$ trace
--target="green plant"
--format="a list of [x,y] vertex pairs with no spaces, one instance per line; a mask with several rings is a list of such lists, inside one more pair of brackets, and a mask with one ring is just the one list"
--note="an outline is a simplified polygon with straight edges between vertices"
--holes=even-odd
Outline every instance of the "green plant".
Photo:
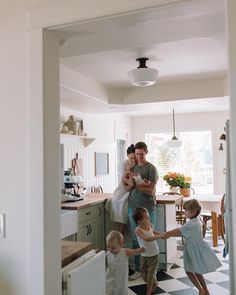
[[191,184],[192,178],[188,176],[186,177],[185,175],[184,178],[180,180],[179,187],[182,188],[191,188]]
[[168,172],[167,174],[163,176],[163,178],[167,183],[170,187],[179,187],[180,185],[184,180],[184,175],[180,173],[174,172]]
[[181,173],[173,172],[168,172],[167,174],[163,176],[163,178],[167,183],[170,187],[190,188],[191,186],[191,184],[192,178]]

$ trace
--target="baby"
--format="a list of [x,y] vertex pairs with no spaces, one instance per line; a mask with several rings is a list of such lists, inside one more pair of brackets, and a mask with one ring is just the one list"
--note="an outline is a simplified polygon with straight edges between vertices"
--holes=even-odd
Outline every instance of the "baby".
[[123,244],[123,236],[120,232],[113,230],[107,236],[106,240],[107,244],[106,263],[107,267],[106,272],[106,295],[128,295],[128,257],[138,255],[139,255],[146,250],[143,248],[132,249],[126,248],[122,248]]

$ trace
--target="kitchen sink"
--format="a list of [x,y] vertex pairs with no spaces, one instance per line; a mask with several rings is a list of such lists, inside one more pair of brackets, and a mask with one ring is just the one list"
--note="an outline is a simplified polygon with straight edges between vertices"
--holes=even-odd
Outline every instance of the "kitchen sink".
[[75,233],[77,233],[77,210],[71,210],[61,209],[61,239],[62,239],[71,235]]

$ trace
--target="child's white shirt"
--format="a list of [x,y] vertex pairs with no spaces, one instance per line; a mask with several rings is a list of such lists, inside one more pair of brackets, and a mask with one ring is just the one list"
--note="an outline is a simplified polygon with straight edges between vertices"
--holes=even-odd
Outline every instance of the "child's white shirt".
[[122,248],[121,249],[118,254],[114,254],[109,251],[107,251],[106,256],[106,262],[107,266],[106,273],[106,293],[109,295],[128,295],[128,257],[126,253],[126,249]]
[[[136,235],[137,237],[138,243],[140,248],[143,247],[145,248],[145,251],[140,255],[147,257],[151,257],[156,255],[159,254],[159,248],[156,240],[150,241],[146,241],[142,239]],[[135,228],[141,230],[145,237],[152,237],[153,235],[153,229],[151,225],[150,228],[148,231],[143,229],[142,228],[138,226],[139,227]]]

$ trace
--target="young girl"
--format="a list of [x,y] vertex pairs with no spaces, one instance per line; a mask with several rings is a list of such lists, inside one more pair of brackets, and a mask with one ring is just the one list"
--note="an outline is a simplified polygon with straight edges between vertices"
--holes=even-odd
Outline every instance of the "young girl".
[[200,223],[197,217],[200,213],[201,207],[196,199],[191,199],[184,203],[185,214],[186,218],[191,219],[181,227],[167,232],[163,234],[163,238],[166,239],[170,237],[183,236],[185,239],[184,251],[183,252],[184,266],[186,273],[188,277],[194,285],[199,291],[199,295],[210,295],[206,283],[202,274],[214,271],[222,265],[215,254],[208,244],[208,243],[203,240]]
[[136,208],[133,212],[133,218],[135,222],[138,226],[135,230],[135,234],[136,234],[139,246],[145,248],[145,251],[141,255],[141,274],[145,282],[147,282],[147,288],[146,295],[150,295],[157,287],[157,282],[156,275],[157,271],[159,254],[159,250],[158,245],[156,239],[157,239],[163,236],[154,230],[150,220],[148,211],[144,208]]
[[106,262],[107,266],[106,273],[106,295],[128,295],[128,256],[140,255],[145,249],[143,248],[134,249],[122,248],[123,244],[123,236],[120,232],[113,230],[107,236],[106,241],[107,245]]

